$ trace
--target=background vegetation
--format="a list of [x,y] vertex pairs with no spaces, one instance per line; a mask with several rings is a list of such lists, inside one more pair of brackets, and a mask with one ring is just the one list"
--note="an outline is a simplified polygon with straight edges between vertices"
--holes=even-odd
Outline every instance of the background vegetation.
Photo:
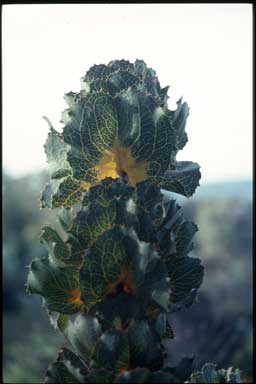
[[[183,355],[195,355],[198,368],[206,361],[214,362],[225,368],[231,365],[239,367],[250,377],[252,368],[252,182],[238,182],[200,187],[194,198],[187,200],[180,198],[187,218],[196,222],[199,228],[193,252],[200,257],[206,268],[205,280],[199,292],[198,303],[188,310],[171,316],[175,331],[175,339],[169,341],[169,362],[175,364]],[[25,293],[26,267],[34,257],[46,254],[45,250],[38,240],[42,226],[55,220],[54,213],[49,210],[39,210],[40,191],[47,180],[46,174],[42,173],[15,179],[3,174],[3,259],[4,315],[3,320],[4,383],[41,383],[49,362],[54,359],[60,344],[65,345],[66,341],[50,324],[39,297],[29,296]]]

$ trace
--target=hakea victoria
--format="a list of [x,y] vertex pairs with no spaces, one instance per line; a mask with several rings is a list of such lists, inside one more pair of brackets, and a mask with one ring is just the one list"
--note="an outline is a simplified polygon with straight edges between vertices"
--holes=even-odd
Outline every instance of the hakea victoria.
[[47,118],[50,130],[45,147],[51,178],[41,197],[41,207],[60,208],[55,228],[47,226],[43,229],[41,240],[49,250],[49,257],[32,260],[27,285],[28,292],[40,294],[48,311],[52,324],[64,334],[72,349],[63,348],[59,353],[57,360],[49,366],[46,376],[46,383],[96,383],[163,382],[174,383],[187,381],[196,383],[202,376],[207,383],[210,376],[217,382],[230,382],[229,377],[238,379],[238,372],[218,370],[210,363],[191,376],[193,359],[184,359],[175,367],[167,367],[164,363],[166,355],[162,340],[174,337],[168,314],[193,304],[203,279],[204,270],[199,259],[188,256],[193,246],[193,237],[198,229],[193,222],[185,220],[181,207],[171,198],[167,202],[161,192],[161,188],[190,197],[199,184],[200,172],[197,163],[176,161],[176,154],[186,143],[185,125],[188,114],[187,104],[179,100],[176,111],[168,110],[167,95],[168,87],[161,88],[155,72],[147,67],[143,61],[137,59],[134,64],[122,60],[93,66],[82,79],[82,90],[78,93],[69,92],[65,97],[69,107],[62,115],[63,133],[56,132]]

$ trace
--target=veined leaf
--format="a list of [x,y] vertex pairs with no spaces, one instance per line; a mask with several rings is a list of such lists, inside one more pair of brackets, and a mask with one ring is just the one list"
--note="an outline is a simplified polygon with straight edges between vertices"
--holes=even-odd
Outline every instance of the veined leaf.
[[61,134],[57,133],[52,126],[46,145],[46,152],[51,171],[52,178],[63,178],[59,186],[53,188],[49,187],[43,196],[44,205],[55,207],[68,206],[81,201],[85,191],[107,177],[117,178],[126,176],[132,186],[147,179],[165,189],[182,194],[188,197],[192,195],[199,184],[200,173],[198,164],[189,162],[176,162],[176,152],[186,144],[185,124],[188,114],[188,104],[178,101],[176,111],[169,111],[167,103],[167,88],[161,89],[159,82],[154,71],[146,66],[142,60],[136,60],[134,64],[122,60],[111,62],[107,65],[97,65],[92,67],[83,78],[83,87],[79,94],[70,93],[65,96],[70,107],[62,114],[62,121],[65,125]]
[[54,311],[66,314],[70,314],[78,312],[84,305],[81,299],[81,294],[79,280],[79,275],[76,269],[69,267],[59,267],[52,262],[47,258],[43,258],[39,259],[36,259],[31,263],[28,277],[27,288],[28,292],[42,295],[45,300],[47,307],[50,311]]
[[51,363],[46,373],[45,382],[47,384],[57,384],[61,383],[66,384],[77,384],[81,383],[68,369],[64,363],[60,361],[56,361],[58,362]]
[[164,263],[159,256],[150,245],[145,243],[140,243],[140,254],[138,254],[136,261],[135,274],[136,278],[137,294],[141,301],[146,308],[152,304],[152,301],[157,304],[163,309],[167,311],[169,307],[169,292],[168,273]]
[[156,370],[162,367],[163,361],[162,351],[161,350],[159,341],[154,337],[150,328],[147,321],[138,321],[131,325],[128,329],[129,343],[130,347],[131,361],[131,365],[136,368],[137,366],[149,368],[151,370]]
[[63,328],[63,332],[66,337],[82,359],[88,364],[89,364],[92,352],[102,332],[101,327],[97,318],[89,315],[77,314],[74,319],[70,318]]
[[83,383],[84,382],[84,378],[88,371],[88,367],[84,362],[84,361],[79,358],[75,353],[68,349],[64,347],[59,350],[57,361],[62,362],[63,362],[69,371],[78,381]]
[[129,342],[127,333],[116,329],[112,329],[107,331],[102,334],[97,343],[94,350],[92,358],[92,367],[97,368],[104,368],[108,370],[112,370],[116,372],[121,372],[128,369],[129,365],[130,357]]
[[217,366],[215,364],[207,363],[202,366],[201,371],[195,372],[191,374],[190,380],[185,383],[242,383],[239,370],[237,369],[235,370],[231,367],[226,370],[227,369],[221,369],[217,370]]
[[58,356],[57,361],[51,364],[50,365],[46,373],[45,383],[57,383],[55,384],[62,383],[72,384],[79,383],[84,383],[85,377],[87,373],[88,369],[82,361],[78,357],[78,356],[71,351],[66,348],[62,348],[59,352]]
[[69,165],[67,161],[67,154],[69,146],[64,143],[62,138],[60,134],[54,129],[52,125],[46,117],[44,117],[50,126],[50,132],[49,132],[45,146],[45,150],[50,170],[50,175],[52,179],[57,179],[62,178],[71,174],[71,170]]
[[201,265],[201,261],[197,258],[185,257],[178,258],[172,259],[166,263],[170,280],[171,294],[171,301],[174,303],[184,300],[190,293],[194,288],[199,288],[202,282],[203,278],[204,267]]
[[[132,320],[139,319],[143,318],[144,314],[143,309],[140,303],[137,298],[133,295],[123,291],[117,293],[114,295],[110,295],[104,299],[105,300],[93,308],[93,313],[97,313],[97,317],[100,318],[101,323],[105,330],[113,327],[119,329],[126,329]],[[117,318],[120,322],[118,327],[116,323]]]
[[90,308],[105,297],[108,294],[115,291],[119,284],[123,284],[127,289],[132,291],[134,288],[134,283],[131,279],[132,275],[131,271],[132,255],[137,252],[137,243],[120,228],[115,227],[105,232],[99,237],[90,248],[89,252],[84,259],[80,272],[80,279],[82,290],[83,299],[86,303],[86,307]]
[[166,313],[160,313],[158,317],[155,320],[154,327],[156,331],[161,339],[170,338],[174,338],[174,335],[173,330],[168,320],[167,315]]

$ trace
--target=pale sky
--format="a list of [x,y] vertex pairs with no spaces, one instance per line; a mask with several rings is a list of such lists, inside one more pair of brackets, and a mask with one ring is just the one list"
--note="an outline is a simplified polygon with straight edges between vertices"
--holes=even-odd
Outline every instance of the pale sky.
[[190,140],[176,159],[195,161],[201,165],[202,178],[201,185],[205,182],[252,177],[252,5],[248,4],[103,4],[50,4],[34,5],[4,5],[2,9],[3,119],[3,167],[16,176],[47,167],[43,146],[49,129],[42,116],[46,115],[58,131],[63,125],[59,122],[61,113],[67,106],[63,98],[64,92],[80,90],[80,79],[93,64],[107,63],[111,60],[123,58],[132,62],[137,58],[143,60],[156,71],[162,87],[169,85],[169,106],[174,109],[176,101],[182,96],[191,109],[186,128]]

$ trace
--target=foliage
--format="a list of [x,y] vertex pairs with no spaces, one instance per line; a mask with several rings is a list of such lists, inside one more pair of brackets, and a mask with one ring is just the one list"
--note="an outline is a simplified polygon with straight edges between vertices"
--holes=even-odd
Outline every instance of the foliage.
[[93,66],[82,79],[82,90],[79,94],[69,93],[65,97],[70,107],[62,114],[62,120],[65,125],[61,134],[54,129],[49,121],[50,129],[45,148],[52,179],[42,194],[41,202],[43,207],[61,208],[55,228],[46,225],[40,239],[48,248],[49,256],[32,260],[28,277],[27,292],[40,294],[43,298],[52,323],[69,341],[72,349],[62,348],[56,361],[50,365],[46,375],[46,383],[145,382],[195,382],[199,376],[208,382],[208,377],[228,382],[231,373],[222,370],[217,372],[212,364],[204,367],[201,373],[193,373],[193,359],[184,358],[176,367],[163,366],[166,353],[163,340],[174,335],[167,315],[192,305],[203,279],[203,267],[199,259],[188,256],[193,246],[193,238],[198,228],[194,223],[185,219],[181,208],[174,199],[164,201],[160,188],[191,197],[199,183],[200,173],[198,163],[176,161],[176,154],[186,143],[185,125],[188,114],[187,104],[179,100],[176,111],[169,111],[167,103],[167,88],[161,88],[155,72],[147,67],[143,61],[138,60],[133,64],[123,60]]

